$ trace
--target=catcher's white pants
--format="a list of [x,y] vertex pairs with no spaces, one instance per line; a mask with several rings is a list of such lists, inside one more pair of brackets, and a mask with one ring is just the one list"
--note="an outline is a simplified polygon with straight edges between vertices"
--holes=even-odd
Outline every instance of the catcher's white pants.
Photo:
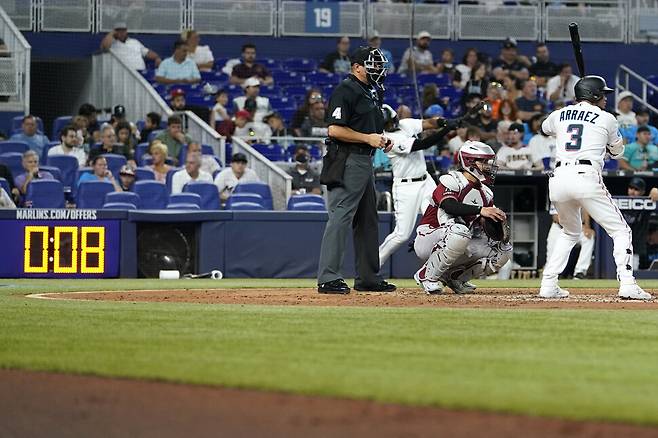
[[413,232],[417,216],[419,213],[423,214],[429,205],[432,194],[437,186],[433,179],[427,173],[425,181],[411,182],[401,182],[399,178],[395,178],[392,188],[392,192],[394,204],[395,229],[385,239],[379,248],[379,252],[380,268],[385,263],[387,259],[403,245],[407,243]]
[[579,241],[582,230],[581,207],[589,213],[591,218],[604,228],[614,243],[613,255],[617,266],[617,278],[623,284],[631,284],[635,282],[632,265],[633,255],[631,229],[627,224],[604,184],[599,169],[589,165],[575,165],[571,164],[558,167],[549,181],[549,195],[558,213],[562,227],[553,247],[544,269],[542,281],[542,288],[556,287],[559,274],[565,269],[571,249]]
[[428,225],[422,225],[417,228],[417,233],[414,244],[414,250],[419,258],[426,261],[426,277],[431,280],[438,280],[443,277],[453,276],[451,274],[463,271],[463,275],[459,275],[459,280],[464,281],[484,275],[488,275],[496,272],[510,260],[512,252],[512,245],[493,241],[486,236],[481,230],[469,231],[467,236],[464,230],[468,230],[465,226],[456,224],[447,224],[437,228],[433,228]]
[[[595,245],[595,237],[587,238],[582,231],[577,242],[581,247],[574,271],[574,274],[579,273],[585,274],[589,269]],[[548,260],[560,234],[561,228],[559,224],[553,223],[549,230],[547,238],[547,253],[546,260]]]

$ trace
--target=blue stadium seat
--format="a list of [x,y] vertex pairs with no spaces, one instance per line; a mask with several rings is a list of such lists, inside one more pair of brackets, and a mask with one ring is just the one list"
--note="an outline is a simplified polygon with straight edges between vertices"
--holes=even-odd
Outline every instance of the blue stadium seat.
[[393,73],[387,75],[385,83],[387,87],[395,87],[408,85],[412,84],[413,77],[402,74],[397,74]]
[[8,153],[0,154],[0,163],[6,165],[10,170],[14,178],[19,175],[25,172],[22,165],[22,154],[15,152],[10,152]]
[[19,141],[0,141],[0,154],[11,152],[15,152],[22,153],[26,152],[29,148],[29,144],[25,142]]
[[58,141],[51,141],[46,145],[45,145],[42,151],[42,154],[40,158],[40,162],[45,163],[47,162],[47,158],[49,150],[53,147],[57,146],[61,143]]
[[28,184],[26,195],[25,197],[26,205],[36,208],[64,208],[65,206],[64,189],[62,183],[56,180],[35,180]]
[[618,169],[619,165],[619,164],[618,160],[610,159],[604,161],[603,171],[604,170],[608,170],[613,171]]
[[61,182],[62,177],[60,169],[56,167],[52,166],[46,166],[40,165],[38,170],[46,171],[52,174],[55,179]]
[[168,196],[168,194],[166,186],[160,182],[156,181],[150,181],[135,181],[133,188],[133,192],[139,195],[141,201],[140,204],[140,209],[162,209],[166,207]]
[[279,61],[272,58],[260,58],[256,59],[256,63],[258,63],[262,64],[268,68],[269,69],[271,69],[280,68],[281,66]]
[[296,111],[296,108],[283,108],[278,110],[280,116],[282,117],[286,124],[289,124]]
[[147,141],[149,144],[164,130],[156,130],[152,132],[148,135]]
[[296,195],[291,197],[288,202],[287,206],[288,210],[294,209],[295,205],[301,203],[315,203],[320,204],[324,209],[325,203],[324,199],[321,195],[313,194],[306,194],[302,195]]
[[293,205],[292,208],[289,208],[290,211],[326,211],[326,205],[313,202],[300,202]]
[[462,96],[462,90],[459,90],[451,86],[446,86],[448,87],[441,87],[440,90],[440,97],[448,97],[452,103],[452,101],[460,100]]
[[155,180],[155,174],[153,170],[151,168],[147,167],[139,167],[135,169],[136,176],[136,180],[138,181],[143,180]]
[[113,191],[106,194],[104,198],[104,204],[113,203],[127,203],[135,205],[136,207],[140,207],[141,203],[141,199],[139,195],[135,193],[131,192],[117,192]]
[[11,197],[11,192],[9,182],[4,178],[0,177],[0,188],[3,188]]
[[77,208],[98,209],[104,205],[105,196],[115,190],[113,184],[107,181],[99,181],[85,181],[79,184],[76,197],[76,204]]
[[273,210],[273,205],[272,196],[270,188],[268,184],[260,182],[253,183],[246,183],[238,184],[235,188],[233,192],[234,194],[241,193],[256,193],[261,195],[263,199],[263,204],[266,209]]
[[170,194],[168,204],[195,204],[200,207],[201,205],[201,197],[198,193],[190,192],[182,192],[184,193]]
[[308,91],[310,87],[309,85],[291,85],[285,88],[285,95],[289,96],[294,95],[305,96]]
[[231,210],[267,210],[261,205],[256,203],[250,202],[237,202],[231,205]]
[[293,59],[288,59],[283,62],[284,67],[288,70],[302,72],[308,72],[315,71],[317,67],[317,63],[315,60],[304,58],[291,58]]
[[139,143],[135,148],[135,152],[134,156],[136,164],[139,166],[143,166],[142,159],[143,155],[147,153],[149,147],[149,143]]
[[136,210],[137,208],[134,204],[117,202],[113,202],[111,203],[105,203],[102,208],[104,209],[117,210]]
[[296,107],[297,104],[295,99],[287,96],[282,97],[270,97],[270,103],[272,107],[276,110],[280,108],[291,108]]
[[53,127],[50,139],[60,139],[60,132],[63,127],[70,124],[72,120],[73,116],[61,116],[56,118],[53,122]]
[[282,147],[278,145],[273,145],[255,144],[251,146],[271,161],[284,161],[286,158],[285,153]]
[[204,210],[219,210],[220,206],[219,193],[217,187],[213,183],[192,181],[186,184],[183,188],[183,192],[188,193],[197,193],[201,198],[200,208]]
[[[450,85],[450,79],[449,75],[445,75],[439,74],[440,75],[426,74],[421,74],[417,76],[417,80],[419,87],[423,88],[422,87],[427,84],[434,84],[438,87],[446,86]],[[388,84],[388,75],[387,77],[387,86]]]
[[127,164],[127,160],[125,156],[117,154],[102,154],[106,159],[108,170],[110,170],[116,179],[118,180],[121,167]]
[[225,208],[228,210],[230,210],[233,204],[240,202],[245,202],[254,203],[260,205],[264,207],[264,201],[261,195],[256,193],[233,193],[227,200]]
[[61,155],[52,155],[47,157],[47,165],[59,168],[61,172],[61,181],[65,189],[74,187],[77,182],[76,175],[78,168],[78,161],[76,157],[69,155]]
[[201,210],[200,206],[196,204],[190,203],[174,203],[172,204],[168,204],[166,208],[168,209],[179,210]]
[[341,79],[341,76],[336,74],[331,73],[315,72],[311,72],[306,75],[306,83],[313,86],[319,86],[334,85],[339,83]]
[[172,179],[174,174],[178,171],[182,169],[184,169],[184,167],[172,167],[167,173],[165,182],[167,193],[171,193],[172,189]]
[[305,77],[301,73],[293,72],[273,72],[273,78],[275,83],[279,85],[298,85],[305,82]]
[[276,85],[271,85],[269,86],[261,86],[260,89],[259,95],[261,96],[270,98],[270,100],[275,97],[280,97],[282,94],[281,87],[280,87]]
[[[24,116],[22,115],[20,116],[15,116],[12,120],[11,130],[12,132],[17,131],[21,132],[22,128],[22,124]],[[38,132],[43,133],[44,131],[44,127],[42,119],[40,117],[36,117],[37,124],[37,128]]]

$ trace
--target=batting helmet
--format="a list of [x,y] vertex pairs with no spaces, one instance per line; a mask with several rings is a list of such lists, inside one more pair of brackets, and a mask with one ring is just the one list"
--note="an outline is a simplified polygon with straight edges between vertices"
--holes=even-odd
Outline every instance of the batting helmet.
[[588,75],[580,79],[575,85],[575,96],[577,101],[581,101],[583,100],[591,102],[597,102],[606,95],[615,91],[607,86],[605,79],[599,76]]
[[384,118],[385,129],[390,132],[395,131],[398,129],[399,120],[396,112],[391,106],[387,104],[382,104],[382,111]]

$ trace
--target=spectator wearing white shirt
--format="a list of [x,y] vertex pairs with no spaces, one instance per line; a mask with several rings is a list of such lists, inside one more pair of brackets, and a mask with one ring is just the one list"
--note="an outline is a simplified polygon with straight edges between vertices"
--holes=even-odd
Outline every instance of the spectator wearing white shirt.
[[622,91],[617,97],[616,105],[617,119],[620,129],[626,129],[632,126],[637,126],[636,114],[633,110],[633,99],[631,91]]
[[203,72],[211,72],[214,65],[214,58],[211,50],[208,45],[199,45],[200,41],[200,35],[194,30],[189,29],[183,32],[180,38],[187,43],[188,49],[188,58],[195,62],[199,70]]
[[404,53],[397,73],[404,74],[410,73],[412,69],[412,64],[415,64],[415,69],[417,74],[428,73],[436,74],[438,71],[434,64],[432,52],[430,50],[431,34],[426,31],[420,31],[416,40],[416,45],[412,48],[408,48]]
[[111,49],[129,68],[136,70],[144,70],[146,67],[143,57],[154,61],[156,67],[160,65],[161,59],[157,53],[145,47],[141,42],[136,39],[128,37],[128,32],[126,22],[117,22],[114,27],[114,30],[108,33],[101,41],[101,50],[106,51]]
[[[538,129],[537,133],[531,137],[527,147],[535,158],[541,159],[545,168],[547,164],[545,159],[548,159],[548,169],[555,169],[556,145],[555,137],[544,135],[542,130]],[[540,127],[546,116],[542,116],[537,121]],[[532,118],[530,123],[533,123]]]
[[66,125],[60,132],[60,144],[49,149],[48,152],[48,156],[57,155],[70,155],[75,157],[78,161],[78,165],[81,167],[85,166],[87,159],[87,155],[83,147],[81,147],[76,129],[71,125]]
[[202,159],[201,154],[188,152],[185,163],[185,168],[178,171],[172,176],[172,194],[181,193],[185,185],[190,181],[213,182],[212,176],[208,173],[202,170],[201,169]]
[[546,87],[546,96],[552,101],[562,100],[563,101],[575,101],[575,93],[574,88],[576,83],[580,78],[573,74],[572,68],[570,64],[562,64],[559,68],[559,74],[548,80]]
[[201,170],[212,175],[217,171],[221,169],[220,165],[218,163],[215,159],[214,155],[204,154],[203,153],[202,145],[196,142],[192,142],[188,144],[188,153],[196,153],[201,154],[202,162],[201,166]]
[[174,51],[172,56],[162,61],[156,72],[155,77],[156,82],[163,84],[188,83],[197,83],[201,80],[200,73],[195,62],[187,57],[188,53],[188,46],[183,40],[177,40],[174,44]]
[[502,169],[521,170],[540,170],[544,168],[541,157],[535,156],[530,148],[524,146],[521,140],[524,134],[525,127],[519,123],[512,123],[508,129],[507,143],[502,145],[497,154],[497,163]]
[[233,155],[230,167],[223,170],[215,177],[214,183],[217,187],[220,194],[220,199],[223,203],[229,198],[238,184],[241,183],[260,182],[260,179],[254,170],[247,168],[247,157],[242,153],[237,153]]
[[245,110],[251,113],[253,117],[253,121],[257,123],[262,123],[263,118],[271,112],[271,107],[269,99],[266,97],[259,96],[260,88],[260,80],[255,77],[250,77],[241,84],[244,90],[244,96],[237,97],[233,100],[234,108],[234,112]]
[[44,147],[49,143],[48,137],[38,131],[37,119],[32,115],[27,115],[23,117],[22,126],[22,132],[12,135],[10,139],[12,141],[21,141],[28,144],[30,150],[34,150],[40,157]]

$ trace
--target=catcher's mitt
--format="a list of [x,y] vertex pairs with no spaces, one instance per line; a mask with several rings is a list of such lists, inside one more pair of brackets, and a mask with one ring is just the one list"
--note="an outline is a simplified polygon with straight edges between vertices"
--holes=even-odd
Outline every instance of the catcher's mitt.
[[510,239],[510,228],[507,220],[500,222],[494,220],[490,218],[481,217],[481,224],[482,228],[487,236],[491,239],[495,241],[499,241],[504,243],[508,243]]

